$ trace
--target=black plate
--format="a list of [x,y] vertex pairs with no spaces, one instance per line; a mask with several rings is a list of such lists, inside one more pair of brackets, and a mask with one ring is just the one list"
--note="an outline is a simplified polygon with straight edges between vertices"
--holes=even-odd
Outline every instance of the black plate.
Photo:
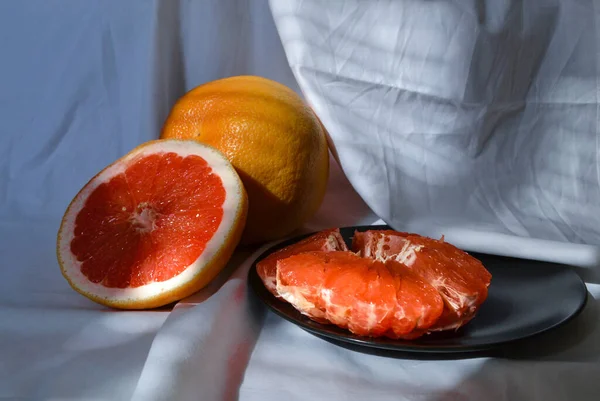
[[[460,353],[487,350],[548,331],[566,323],[578,314],[586,304],[587,290],[583,281],[572,269],[564,265],[483,254],[471,253],[483,263],[493,276],[487,299],[474,319],[457,331],[431,334],[412,341],[362,337],[332,325],[319,324],[307,318],[286,302],[276,299],[264,286],[256,271],[256,263],[274,251],[302,239],[305,235],[278,244],[259,256],[249,271],[249,284],[259,299],[278,315],[315,335],[355,345],[388,350],[407,352]],[[390,228],[386,226],[359,226],[340,228],[343,238],[350,244],[354,230],[362,231],[375,228]]]

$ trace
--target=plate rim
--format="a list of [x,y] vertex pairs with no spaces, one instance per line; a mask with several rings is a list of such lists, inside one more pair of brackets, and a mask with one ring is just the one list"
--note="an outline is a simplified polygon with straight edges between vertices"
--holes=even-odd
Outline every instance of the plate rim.
[[[457,345],[449,345],[439,346],[414,343],[407,343],[411,340],[401,340],[397,345],[393,344],[394,340],[388,339],[392,344],[371,342],[368,337],[363,338],[336,326],[332,326],[338,330],[348,332],[332,334],[327,330],[320,330],[310,325],[320,325],[295,310],[299,317],[288,316],[288,314],[276,307],[275,303],[280,303],[284,301],[277,300],[265,287],[256,270],[256,264],[261,260],[273,252],[318,232],[321,230],[300,234],[283,240],[266,249],[252,261],[247,277],[247,283],[256,297],[271,311],[281,318],[297,326],[318,338],[324,337],[335,341],[366,348],[398,352],[429,354],[456,354],[475,353],[495,349],[529,339],[558,328],[567,324],[581,314],[587,304],[589,296],[586,285],[582,278],[568,265],[550,262],[531,260],[533,262],[550,263],[573,275],[580,287],[581,298],[576,309],[567,316],[552,325],[532,332],[520,337],[499,341],[495,341],[467,346]],[[384,225],[359,225],[338,227],[342,230],[353,230],[362,231],[372,229],[394,229],[385,223]],[[476,255],[485,255],[509,259],[528,260],[520,258],[477,252],[467,252]]]

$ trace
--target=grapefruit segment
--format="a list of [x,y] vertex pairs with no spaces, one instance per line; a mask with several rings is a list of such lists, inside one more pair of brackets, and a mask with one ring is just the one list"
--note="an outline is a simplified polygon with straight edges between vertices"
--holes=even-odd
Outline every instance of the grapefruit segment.
[[57,254],[62,273],[74,289],[98,303],[117,308],[138,309],[157,307],[183,298],[201,289],[224,267],[238,243],[245,224],[248,205],[245,189],[233,167],[221,153],[209,146],[194,141],[158,140],[149,142],[135,149],[109,166],[89,181],[75,197],[65,212],[57,238]]
[[257,263],[257,273],[269,291],[278,298],[281,298],[276,288],[276,269],[277,261],[296,254],[312,251],[323,251],[327,252],[336,251],[347,251],[348,248],[341,235],[339,229],[329,229],[321,231],[298,242],[283,248],[271,254]]
[[370,230],[363,232],[355,232],[352,248],[364,257],[383,261],[394,260],[403,264],[405,268],[417,274],[438,291],[444,300],[445,305],[443,313],[439,320],[430,330],[438,330],[455,329],[465,324],[472,319],[481,305],[487,299],[488,287],[491,281],[491,275],[480,261],[465,252],[446,242],[425,237],[415,234],[399,232],[388,230]]

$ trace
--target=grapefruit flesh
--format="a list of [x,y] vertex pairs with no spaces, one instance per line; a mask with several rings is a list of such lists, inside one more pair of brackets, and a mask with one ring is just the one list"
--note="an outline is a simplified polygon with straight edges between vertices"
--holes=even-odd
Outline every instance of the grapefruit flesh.
[[247,197],[243,186],[233,167],[222,154],[210,147],[193,141],[159,140],[149,142],[135,149],[105,169],[87,183],[67,208],[58,235],[57,254],[62,273],[74,289],[96,302],[113,307],[131,309],[143,309],[161,306],[183,298],[201,289],[222,270],[240,239],[247,213]]
[[437,321],[443,309],[443,302],[438,292],[417,275],[405,269],[396,261],[381,262],[373,259],[363,258],[351,252],[335,251],[333,252],[308,252],[288,257],[277,262],[277,289],[281,297],[290,303],[302,313],[319,322],[329,322],[362,336],[384,336],[396,339],[412,332],[415,328],[426,329]]
[[274,295],[279,298],[279,294],[276,288],[276,269],[277,261],[296,254],[312,251],[322,251],[326,252],[339,251],[347,251],[348,249],[340,233],[339,229],[335,228],[321,231],[302,240],[272,253],[257,263],[256,267],[257,273],[269,291]]
[[448,243],[414,234],[385,230],[371,230],[354,233],[351,250],[346,245],[337,228],[323,231],[273,253],[257,263],[257,271],[266,287],[277,297],[286,301],[303,314],[320,323],[334,324],[357,335],[375,337],[383,336],[395,339],[414,339],[431,332],[459,328],[473,318],[487,297],[491,275],[479,260]]
[[487,299],[488,287],[491,281],[491,275],[480,261],[465,252],[446,242],[425,237],[415,234],[398,232],[390,230],[370,230],[365,232],[355,232],[352,247],[354,251],[358,252],[364,257],[380,260],[395,260],[404,264],[407,268],[420,276],[438,290],[444,300],[445,306],[444,311],[439,320],[430,330],[440,330],[455,329],[465,324],[472,319],[482,303]]

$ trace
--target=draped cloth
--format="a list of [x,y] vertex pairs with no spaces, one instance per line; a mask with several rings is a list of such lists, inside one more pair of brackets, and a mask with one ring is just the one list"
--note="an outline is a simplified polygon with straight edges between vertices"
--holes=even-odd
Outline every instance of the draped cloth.
[[[104,1],[98,0],[5,0],[0,3],[0,157],[0,395],[1,399],[38,400],[383,400],[437,401],[454,400],[595,400],[600,392],[600,319],[598,265],[600,191],[598,181],[599,8],[594,1],[491,1],[159,0]],[[333,226],[390,223],[393,227],[445,238],[467,249],[570,263],[586,281],[590,295],[584,312],[567,326],[507,350],[501,355],[457,359],[358,352],[323,341],[267,311],[251,294],[246,282],[247,270],[263,248],[236,254],[222,274],[206,288],[174,306],[150,311],[114,311],[103,308],[75,293],[61,276],[55,257],[56,232],[65,208],[80,188],[98,171],[140,143],[155,138],[172,104],[186,91],[206,81],[238,74],[257,74],[282,82],[301,94],[320,117],[329,134],[332,153],[328,191],[319,212],[301,230],[307,232]]]

